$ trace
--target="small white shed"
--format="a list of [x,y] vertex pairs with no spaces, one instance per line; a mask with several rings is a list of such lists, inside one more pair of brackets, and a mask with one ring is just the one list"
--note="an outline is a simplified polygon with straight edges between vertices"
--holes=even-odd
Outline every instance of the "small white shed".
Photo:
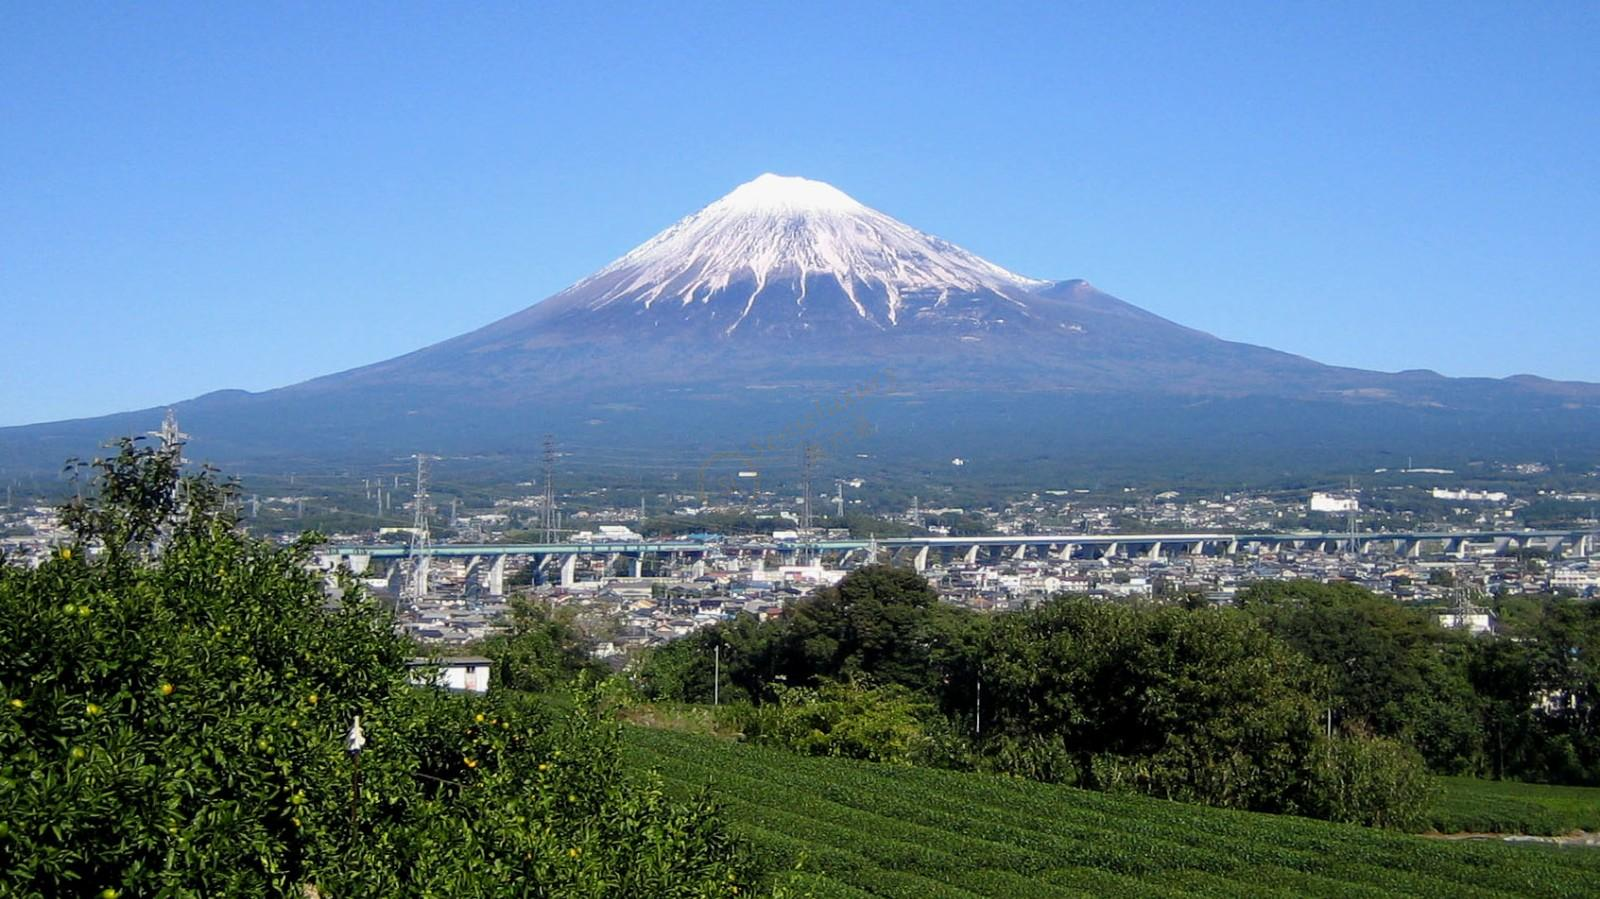
[[411,683],[420,686],[432,686],[454,691],[484,694],[489,689],[492,660],[482,657],[456,657],[452,658],[414,658],[407,662]]

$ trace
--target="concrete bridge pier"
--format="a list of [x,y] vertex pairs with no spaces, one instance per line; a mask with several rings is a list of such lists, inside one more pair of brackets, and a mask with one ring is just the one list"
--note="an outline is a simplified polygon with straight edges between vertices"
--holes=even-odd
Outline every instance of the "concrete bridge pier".
[[1072,559],[1077,549],[1077,545],[1069,543],[1061,546],[1056,556],[1062,560],[1068,560]]
[[575,572],[577,555],[574,553],[563,556],[560,565],[560,585],[563,587],[571,587],[575,582]]
[[489,568],[487,576],[487,587],[489,595],[496,598],[504,596],[505,571],[507,556],[503,554],[494,557],[493,561]]
[[917,551],[913,557],[912,564],[912,568],[919,573],[926,571],[927,567],[929,552],[929,546],[923,545]]
[[1118,541],[1113,541],[1105,545],[1105,546],[1099,558],[1106,558],[1115,557],[1118,553],[1120,545]]
[[636,579],[643,577],[643,558],[642,554],[633,556],[631,563],[631,576]]
[[977,563],[980,547],[979,545],[973,544],[967,548],[964,558],[965,564],[972,565]]
[[1160,558],[1163,545],[1161,541],[1154,541],[1145,554],[1145,558],[1151,560],[1156,560]]

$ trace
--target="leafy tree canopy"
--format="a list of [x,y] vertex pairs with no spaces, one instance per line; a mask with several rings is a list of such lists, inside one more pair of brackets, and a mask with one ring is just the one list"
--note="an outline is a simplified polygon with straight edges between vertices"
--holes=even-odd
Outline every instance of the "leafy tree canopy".
[[[0,563],[0,828],[0,895],[300,896],[310,887],[324,895],[577,896],[726,896],[748,881],[740,857],[708,805],[675,805],[621,769],[614,726],[587,692],[565,718],[548,720],[509,690],[479,700],[408,685],[405,662],[411,648],[396,634],[393,617],[349,583],[331,599],[308,563],[309,540],[285,548],[244,536],[221,503],[227,491],[207,473],[180,477],[176,448],[119,443],[114,456],[88,464],[95,481],[64,515],[76,538],[37,569]],[[367,741],[358,761],[346,753],[343,738],[358,715]]]

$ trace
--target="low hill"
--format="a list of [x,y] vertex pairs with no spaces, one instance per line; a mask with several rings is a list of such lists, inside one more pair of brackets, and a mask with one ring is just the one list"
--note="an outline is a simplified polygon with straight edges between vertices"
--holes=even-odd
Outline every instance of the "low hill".
[[1600,894],[1600,851],[1441,842],[1402,834],[1290,817],[1236,812],[990,776],[808,757],[691,734],[629,728],[625,740],[630,762],[659,770],[672,793],[690,793],[706,785],[726,807],[737,831],[765,855],[786,884],[819,897],[1200,895],[1205,896],[1583,896]]

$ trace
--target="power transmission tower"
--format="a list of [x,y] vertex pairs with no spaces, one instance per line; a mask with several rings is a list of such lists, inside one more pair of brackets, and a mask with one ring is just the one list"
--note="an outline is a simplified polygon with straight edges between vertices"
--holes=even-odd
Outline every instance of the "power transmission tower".
[[403,590],[405,598],[415,602],[427,597],[431,541],[429,529],[427,474],[427,455],[419,453],[415,457],[417,462],[416,489],[414,495],[414,516],[410,546],[408,552],[410,564],[409,576]]
[[173,453],[176,461],[181,464],[181,449],[191,436],[181,431],[177,423],[174,409],[169,407],[166,411],[161,427],[156,431],[146,432],[149,436],[157,438],[160,442],[163,450]]
[[1353,476],[1349,477],[1347,523],[1349,548],[1352,553],[1356,552],[1357,516],[1358,499]]
[[544,463],[543,482],[544,489],[541,506],[541,523],[543,534],[542,541],[547,544],[555,542],[556,519],[555,512],[555,494],[553,486],[553,476],[557,453],[556,446],[553,436],[546,434],[543,441],[543,459]]
[[802,452],[802,518],[801,525],[803,529],[808,531],[812,526],[812,501],[811,478],[814,465],[818,455],[816,446],[808,442],[803,445]]
[[814,466],[819,454],[817,447],[808,441],[802,446],[802,487],[801,548],[798,552],[796,562],[801,565],[809,564],[811,555],[805,547],[815,541],[812,532],[813,523],[811,478]]

